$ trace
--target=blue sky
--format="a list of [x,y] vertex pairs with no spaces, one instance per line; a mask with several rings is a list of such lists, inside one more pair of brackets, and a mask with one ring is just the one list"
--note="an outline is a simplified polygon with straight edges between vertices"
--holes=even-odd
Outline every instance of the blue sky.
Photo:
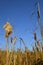
[[[7,21],[10,22],[11,26],[12,24],[13,30],[15,33],[11,33],[13,34],[11,36],[15,37],[14,36],[22,37],[26,45],[29,49],[32,49],[32,47],[34,44],[33,34],[30,32],[35,31],[36,31],[38,39],[41,39],[40,30],[39,29],[35,30],[35,29],[37,26],[37,15],[36,11],[37,13],[37,8],[35,7],[34,2],[35,2],[39,1],[40,5],[41,16],[41,20],[43,24],[43,17],[42,19],[43,15],[43,0],[0,0],[0,48],[5,49],[6,47],[6,40],[4,35],[5,33],[5,29],[4,31],[3,26]],[[19,39],[16,44],[17,48],[18,47],[20,46],[19,42],[20,44]],[[31,14],[33,10],[35,10],[35,14],[32,16]],[[23,46],[23,45],[22,44],[22,46]]]

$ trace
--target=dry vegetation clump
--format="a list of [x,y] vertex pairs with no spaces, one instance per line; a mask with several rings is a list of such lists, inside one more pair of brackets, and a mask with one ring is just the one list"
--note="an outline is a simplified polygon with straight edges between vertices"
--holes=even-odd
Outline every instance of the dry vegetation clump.
[[[32,51],[27,50],[23,52],[19,49],[18,51],[14,53],[15,52],[12,53],[11,51],[9,54],[9,63],[8,61],[9,65],[43,65],[43,49],[41,52],[40,50],[39,52],[36,48],[34,49],[38,51]],[[6,55],[6,51],[4,51],[0,50],[0,65],[6,65],[6,60],[7,62]],[[41,47],[41,49],[42,49],[42,48]]]

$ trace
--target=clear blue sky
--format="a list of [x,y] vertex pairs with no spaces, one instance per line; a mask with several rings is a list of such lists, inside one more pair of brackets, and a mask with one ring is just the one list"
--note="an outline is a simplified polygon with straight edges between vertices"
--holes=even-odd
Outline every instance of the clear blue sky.
[[[32,49],[32,45],[34,45],[33,33],[32,35],[31,31],[33,31],[37,26],[37,16],[36,12],[37,10],[34,5],[34,2],[39,1],[40,5],[41,13],[41,19],[43,22],[43,0],[0,0],[0,48],[5,49],[6,45],[5,36],[4,38],[5,30],[4,31],[3,26],[8,20],[12,26],[14,31],[16,32],[12,34],[14,38],[15,34],[16,35],[19,37],[22,37],[25,42],[27,47],[30,49]],[[37,37],[40,39],[41,36],[40,35],[39,29],[35,30],[37,34]],[[32,16],[31,17],[32,10],[35,10],[35,14]],[[18,39],[16,46],[18,47],[20,42],[19,41]],[[23,45],[22,44],[22,46],[23,46]]]

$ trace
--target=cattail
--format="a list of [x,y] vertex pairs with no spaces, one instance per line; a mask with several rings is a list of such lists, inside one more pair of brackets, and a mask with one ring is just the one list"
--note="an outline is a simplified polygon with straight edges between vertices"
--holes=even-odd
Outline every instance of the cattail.
[[40,7],[38,2],[38,11],[37,9],[38,18],[40,18]]
[[9,36],[12,32],[12,25],[11,27],[10,23],[7,22],[3,27],[4,28],[6,32],[5,37],[9,37]]
[[37,40],[36,33],[34,33],[34,40],[36,41]]
[[11,36],[11,44],[13,42],[13,38]]

